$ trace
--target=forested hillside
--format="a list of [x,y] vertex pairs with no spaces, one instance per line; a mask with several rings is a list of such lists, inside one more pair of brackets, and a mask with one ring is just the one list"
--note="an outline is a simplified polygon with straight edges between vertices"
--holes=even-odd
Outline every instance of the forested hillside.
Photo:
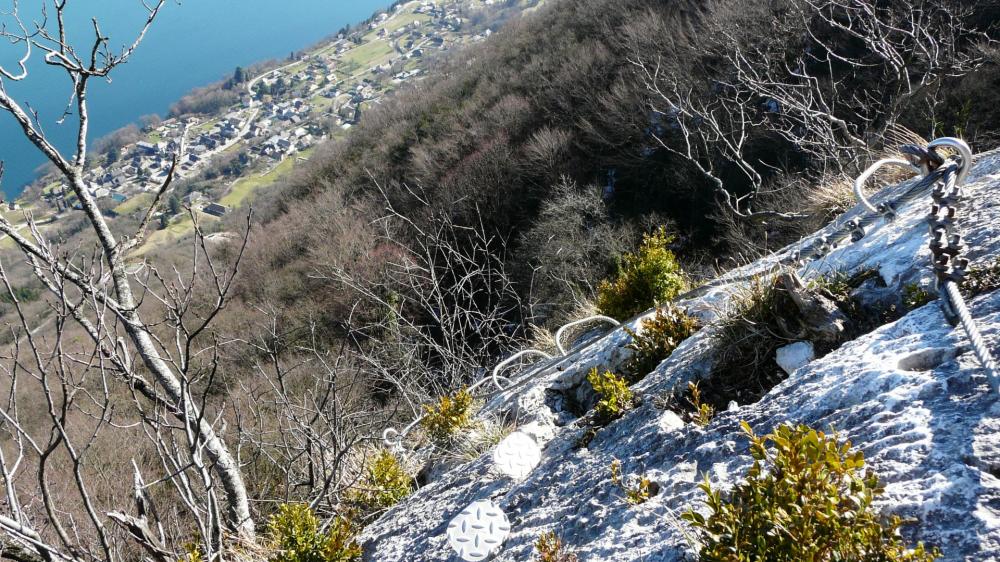
[[[358,294],[391,292],[407,322],[433,333],[444,329],[427,297],[433,294],[446,309],[475,310],[484,322],[452,323],[466,341],[526,336],[531,325],[547,325],[594,297],[598,282],[614,273],[622,252],[636,248],[642,235],[666,224],[672,248],[696,279],[727,269],[813,230],[844,208],[847,181],[872,157],[916,135],[960,134],[976,147],[990,147],[1000,127],[990,87],[1000,78],[990,34],[999,8],[981,3],[893,2],[867,13],[851,2],[799,0],[766,4],[589,0],[552,3],[506,24],[485,43],[440,60],[433,77],[371,112],[348,140],[325,147],[304,170],[256,205],[257,228],[241,282],[240,301],[253,307],[267,302],[279,309],[280,327],[290,334],[315,321],[332,340],[369,331],[373,304]],[[481,267],[475,280],[449,277],[463,259]],[[435,273],[415,280],[397,271],[407,259]]]
[[[924,225],[908,181],[919,169],[921,189],[938,186],[935,214],[957,201],[973,157],[957,139],[928,149],[932,137],[961,136],[979,153],[1000,143],[998,3],[967,0],[566,0],[401,4],[344,34],[318,71],[309,61],[287,61],[300,72],[360,79],[347,107],[305,152],[289,152],[208,221],[184,195],[233,192],[242,168],[174,180],[180,152],[157,156],[158,178],[136,202],[99,200],[88,180],[87,86],[126,63],[167,0],[155,0],[133,46],[115,52],[96,24],[90,60],[67,44],[62,1],[51,3],[52,30],[20,20],[0,35],[68,75],[77,154],[62,155],[30,114],[0,86],[0,107],[51,161],[60,217],[40,224],[29,212],[0,214],[0,319],[11,324],[0,366],[2,409],[0,555],[21,562],[137,560],[332,562],[443,557],[445,523],[475,495],[513,493],[502,509],[527,516],[507,559],[575,562],[550,525],[562,512],[538,507],[546,489],[559,510],[589,509],[579,490],[599,486],[632,507],[657,499],[691,506],[699,474],[716,471],[704,489],[717,513],[633,525],[635,512],[599,505],[618,520],[572,519],[572,536],[595,561],[642,551],[678,561],[684,548],[726,561],[728,525],[754,524],[758,549],[780,535],[788,559],[933,561],[936,541],[952,546],[952,559],[989,551],[992,497],[978,490],[951,502],[926,533],[898,532],[904,521],[880,516],[884,489],[851,443],[792,423],[841,423],[861,439],[870,419],[885,415],[874,464],[920,491],[888,496],[931,505],[935,470],[961,472],[961,484],[995,473],[994,443],[938,442],[933,462],[893,459],[894,434],[930,442],[936,425],[905,426],[924,400],[935,415],[952,416],[955,399],[933,377],[977,408],[962,433],[992,411],[969,355],[935,309]],[[978,201],[971,272],[959,241],[941,250],[955,215],[942,219],[934,272],[972,298],[1000,287],[990,206]],[[486,459],[517,428],[538,446],[545,487],[521,489],[497,479]],[[804,478],[821,513],[798,534],[775,534],[771,522],[726,509],[744,493],[764,507],[748,510],[802,523],[796,489],[782,477]],[[249,128],[275,85],[253,89],[262,74],[224,96],[205,89],[206,106],[241,104]],[[891,155],[897,169],[875,173],[868,189],[899,184],[874,209],[856,204],[851,182],[874,161]],[[357,93],[379,68],[358,68],[353,51],[382,53],[392,76],[407,75],[377,98]],[[823,395],[867,357],[878,355],[877,387],[851,378],[845,398]],[[751,441],[752,475],[732,496],[715,488],[751,462],[735,453],[735,438]],[[962,510],[977,510],[977,539],[954,539]],[[981,189],[994,189],[995,158],[970,175]],[[528,357],[546,359],[530,378],[503,370]],[[820,536],[838,543],[811,558],[800,553]],[[421,44],[448,47],[414,69]],[[811,389],[807,405],[793,408],[799,382]],[[150,244],[155,222],[177,234]],[[212,165],[240,160],[222,144]],[[973,304],[979,318],[996,309],[985,296]],[[206,115],[201,138],[220,125]],[[395,18],[425,22],[385,29]],[[190,97],[176,111],[202,111]],[[304,104],[286,100],[288,120]],[[235,147],[245,135],[228,122]],[[182,142],[189,124],[171,123]],[[617,326],[609,335],[594,328],[594,322]]]

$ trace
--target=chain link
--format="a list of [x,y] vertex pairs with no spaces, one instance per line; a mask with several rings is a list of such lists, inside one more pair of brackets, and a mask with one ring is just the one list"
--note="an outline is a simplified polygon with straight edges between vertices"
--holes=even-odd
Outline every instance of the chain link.
[[[969,260],[962,255],[965,248],[958,225],[963,195],[962,185],[971,165],[971,150],[962,140],[946,138],[933,141],[925,150],[926,163],[943,170],[942,178],[933,185],[931,210],[927,217],[930,239],[931,264],[935,275],[937,288],[940,294],[941,309],[952,327],[961,324],[971,343],[974,352],[987,375],[990,385],[994,392],[1000,392],[1000,378],[997,373],[996,363],[975,322],[959,289],[967,273]],[[950,160],[946,162],[936,153],[937,146],[949,146],[959,151],[959,161]]]

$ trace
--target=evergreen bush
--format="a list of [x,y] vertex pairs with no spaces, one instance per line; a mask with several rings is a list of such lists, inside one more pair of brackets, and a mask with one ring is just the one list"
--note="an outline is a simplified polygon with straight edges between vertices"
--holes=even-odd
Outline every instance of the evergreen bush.
[[625,366],[630,381],[634,382],[642,379],[673,352],[680,343],[692,335],[699,328],[696,320],[686,315],[683,310],[671,304],[667,304],[657,310],[655,316],[642,321],[642,329],[637,333],[625,327],[626,332],[632,337],[632,342],[626,347],[634,352]]
[[414,483],[397,456],[387,450],[381,449],[366,469],[366,473],[362,483],[364,488],[360,493],[358,499],[366,508],[375,511],[383,510],[393,506],[407,496],[413,491]]
[[346,518],[338,517],[325,533],[321,531],[319,519],[308,505],[299,503],[288,503],[280,506],[277,513],[272,516],[268,525],[268,531],[275,553],[269,558],[269,562],[355,562],[360,560],[362,552],[354,539],[355,532],[353,524]]
[[633,394],[625,380],[621,377],[609,371],[600,374],[597,368],[593,368],[588,375],[587,379],[599,397],[598,401],[594,408],[597,420],[601,423],[606,423],[619,417],[632,406]]
[[567,550],[555,532],[550,531],[541,534],[535,544],[535,547],[539,554],[539,562],[578,562],[578,557]]
[[425,416],[421,423],[431,440],[439,444],[448,443],[458,431],[468,428],[472,425],[472,420],[474,400],[472,394],[464,387],[453,395],[441,397],[436,405],[425,406]]
[[665,228],[662,227],[653,233],[645,235],[639,249],[634,253],[626,253],[622,258],[616,277],[612,280],[605,280],[599,284],[597,292],[597,307],[601,313],[624,321],[654,305],[671,301],[687,286],[682,270],[673,252],[667,248],[674,238],[667,234]]
[[883,518],[873,509],[874,500],[884,492],[873,472],[865,470],[863,453],[851,450],[851,444],[802,425],[781,425],[771,434],[759,438],[744,421],[742,427],[750,441],[750,452],[754,460],[745,481],[728,493],[713,489],[707,480],[701,485],[709,512],[707,516],[690,510],[682,516],[701,533],[700,561],[705,562],[824,562],[843,561],[866,562],[932,562],[941,552],[919,544],[914,548],[906,547],[899,534],[899,517]]

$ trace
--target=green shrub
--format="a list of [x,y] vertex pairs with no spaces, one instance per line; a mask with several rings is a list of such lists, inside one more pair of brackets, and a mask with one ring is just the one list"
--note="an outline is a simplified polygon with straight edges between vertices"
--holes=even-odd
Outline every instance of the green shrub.
[[630,478],[628,482],[623,478],[621,461],[616,459],[610,464],[611,478],[612,483],[620,488],[624,492],[626,501],[629,505],[639,505],[646,502],[659,491],[659,486],[644,475],[636,477]]
[[0,303],[9,304],[13,304],[15,297],[19,303],[33,302],[39,300],[42,293],[40,289],[32,287],[22,287],[13,287],[13,298],[11,295],[6,289],[0,291]]
[[276,553],[269,558],[269,562],[352,562],[360,560],[362,552],[354,539],[355,531],[353,525],[348,519],[339,517],[333,522],[325,533],[321,532],[319,520],[307,504],[289,503],[280,506],[277,513],[271,517],[268,526],[268,534]]
[[993,291],[1000,287],[1000,259],[998,259],[986,265],[977,265],[970,268],[962,285],[962,292],[967,297],[971,297]]
[[665,303],[674,299],[685,288],[686,284],[683,274],[675,256],[667,247],[672,239],[662,227],[652,234],[645,235],[637,253],[626,253],[622,258],[617,275],[613,280],[605,280],[599,284],[597,292],[597,306],[601,313],[621,320],[625,320],[659,303]]
[[578,562],[578,556],[566,550],[562,542],[554,532],[550,531],[541,534],[535,544],[535,547],[539,554],[539,562]]
[[912,310],[920,307],[934,300],[937,296],[915,283],[904,285],[902,293],[902,300],[904,307],[908,310]]
[[689,382],[688,387],[689,398],[687,400],[693,411],[690,415],[693,422],[700,426],[705,427],[710,423],[715,414],[715,408],[708,404],[702,403],[701,392],[697,382]]
[[688,316],[679,308],[670,303],[657,310],[654,317],[642,321],[642,328],[639,334],[625,327],[626,332],[632,337],[632,342],[627,347],[634,352],[624,368],[632,382],[639,380],[649,373],[661,362],[668,357],[681,342],[692,335],[699,327],[696,320]]
[[621,377],[609,371],[601,373],[594,367],[586,377],[599,397],[594,409],[598,422],[606,423],[621,416],[632,404],[633,394],[625,380]]
[[177,562],[204,562],[204,556],[198,543],[194,542],[190,542],[182,545],[183,556]]
[[388,450],[382,449],[366,469],[366,475],[362,482],[363,488],[358,497],[358,501],[370,510],[377,511],[387,509],[400,501],[413,491],[414,483],[398,458]]
[[758,438],[744,421],[742,426],[750,441],[750,452],[754,461],[744,482],[725,495],[706,482],[701,485],[710,512],[707,517],[691,510],[682,516],[699,531],[701,540],[700,561],[747,562],[765,560],[769,562],[836,561],[881,562],[929,562],[941,555],[936,549],[926,549],[921,543],[914,549],[906,548],[897,532],[902,522],[897,516],[884,521],[873,508],[874,499],[884,491],[871,471],[864,472],[863,453],[851,450],[850,444],[803,426],[782,425],[772,434]]
[[453,395],[441,397],[436,405],[424,406],[425,414],[421,424],[428,435],[434,442],[439,444],[448,443],[458,431],[471,427],[472,421],[474,399],[472,395],[467,389],[463,388]]

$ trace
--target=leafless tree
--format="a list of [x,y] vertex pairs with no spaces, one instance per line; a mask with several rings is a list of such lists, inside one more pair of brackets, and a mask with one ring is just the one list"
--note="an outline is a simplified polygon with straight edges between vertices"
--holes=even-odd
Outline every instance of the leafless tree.
[[[716,187],[723,203],[735,214],[746,218],[803,218],[795,213],[753,212],[750,206],[764,183],[762,172],[767,166],[748,157],[750,143],[767,135],[775,135],[808,156],[821,174],[853,175],[873,151],[882,150],[887,131],[893,130],[905,108],[918,101],[934,105],[933,89],[943,80],[968,73],[983,62],[982,47],[989,37],[966,26],[964,10],[956,3],[933,0],[897,0],[885,3],[868,0],[788,0],[766,18],[755,15],[753,20],[774,22],[766,35],[739,29],[739,17],[719,18],[726,24],[706,23],[707,32],[714,36],[711,57],[717,64],[715,83],[698,83],[684,67],[665,59],[643,40],[655,26],[656,14],[633,34],[630,60],[648,93],[651,135],[661,147],[689,162]],[[746,180],[749,191],[738,198],[723,183],[719,168],[736,169]]]
[[314,326],[304,343],[289,343],[279,329],[274,313],[263,311],[271,322],[257,339],[246,343],[258,359],[253,362],[257,376],[240,382],[241,389],[236,421],[241,447],[250,463],[257,465],[261,473],[269,472],[271,478],[256,478],[257,487],[271,487],[266,496],[286,501],[304,501],[322,513],[344,512],[338,509],[347,498],[344,492],[357,487],[360,473],[358,460],[375,440],[390,413],[367,403],[369,392],[359,368],[348,365],[349,357],[342,346],[336,354],[319,351],[321,347]]
[[761,99],[774,118],[768,120],[770,128],[823,164],[830,164],[840,171],[852,173],[871,148],[880,149],[886,132],[897,123],[905,106],[923,98],[933,104],[933,88],[945,79],[963,76],[983,63],[981,46],[990,41],[986,35],[965,25],[968,10],[956,2],[933,0],[896,0],[885,4],[868,0],[796,0],[789,17],[778,21],[777,34],[803,33],[806,39],[798,53],[793,58],[730,38],[727,58],[733,71],[731,90]]
[[[8,399],[0,409],[0,427],[18,451],[13,459],[0,456],[0,467],[9,515],[0,516],[0,529],[20,548],[33,550],[39,559],[116,560],[131,552],[121,539],[129,536],[157,561],[177,560],[176,544],[169,541],[200,536],[202,553],[214,560],[223,551],[225,531],[236,529],[221,498],[218,478],[202,427],[216,428],[221,414],[209,420],[204,407],[218,374],[220,343],[206,330],[225,305],[237,270],[220,267],[209,249],[194,212],[195,234],[188,274],[173,268],[168,274],[143,261],[127,272],[137,291],[137,307],[156,307],[163,316],[147,329],[161,361],[177,374],[181,397],[176,402],[144,373],[142,364],[132,358],[142,353],[127,343],[129,335],[120,313],[113,308],[111,290],[97,284],[108,277],[106,263],[99,250],[85,256],[48,244],[32,221],[28,221],[33,244],[59,259],[28,258],[36,276],[50,291],[51,320],[34,325],[22,309],[7,271],[0,264],[0,280],[19,320],[11,353],[0,358],[0,371]],[[95,478],[116,452],[106,449],[112,440],[129,443],[123,450],[143,458],[141,465],[133,457],[131,466],[120,463],[117,483],[132,475],[134,513],[110,510],[122,504],[97,497]],[[173,488],[171,516],[165,520],[157,516],[150,492]],[[72,266],[80,278],[91,279],[86,292],[63,272]],[[23,405],[35,399],[48,405],[40,420],[34,408]],[[233,262],[238,264],[246,243],[245,237]],[[87,517],[82,522],[73,506],[80,507]],[[80,335],[89,339],[90,345],[76,341]],[[65,487],[66,476],[71,476],[72,487]],[[149,472],[159,476],[147,483]],[[25,496],[42,500],[22,501]],[[106,520],[118,525],[109,529]],[[164,525],[173,526],[165,535]]]
[[[629,61],[638,69],[639,75],[652,96],[649,103],[652,137],[663,149],[686,160],[707,180],[712,184],[721,202],[739,216],[761,218],[793,218],[793,216],[773,211],[754,213],[744,201],[753,198],[765,181],[757,169],[761,163],[751,161],[747,154],[748,145],[755,131],[765,123],[752,109],[745,99],[727,99],[703,93],[696,93],[692,86],[664,75],[661,59],[652,61],[635,58]],[[723,165],[733,166],[745,177],[751,189],[747,195],[737,196],[725,187],[719,168]]]
[[[15,69],[0,68],[0,108],[12,117],[26,136],[55,166],[79,201],[97,242],[91,254],[70,251],[49,240],[28,212],[19,226],[0,216],[0,231],[12,240],[39,281],[49,292],[56,318],[43,337],[34,335],[38,328],[21,314],[22,331],[7,365],[9,399],[2,412],[4,429],[16,445],[16,458],[0,458],[7,498],[0,526],[13,545],[43,560],[112,560],[121,554],[82,474],[89,458],[88,450],[102,432],[123,421],[112,414],[123,407],[110,398],[117,383],[130,393],[138,430],[148,438],[162,467],[156,481],[172,485],[212,558],[219,553],[224,530],[252,538],[254,525],[239,461],[218,431],[219,416],[208,417],[205,394],[217,372],[219,358],[208,327],[225,305],[237,268],[216,264],[197,225],[189,274],[163,273],[148,264],[129,265],[130,253],[144,243],[148,227],[173,179],[176,159],[132,237],[116,237],[85,182],[89,127],[88,87],[93,79],[107,79],[116,68],[130,60],[167,1],[143,2],[147,17],[133,42],[115,51],[96,19],[92,21],[93,36],[85,49],[78,49],[70,40],[65,19],[68,0],[44,1],[42,19],[28,24],[15,1],[0,35],[21,52]],[[65,156],[44,132],[37,112],[12,98],[7,83],[28,79],[28,63],[35,52],[42,53],[45,64],[63,70],[73,84],[62,120],[75,121],[75,154]],[[148,488],[137,464],[134,472],[138,515],[106,514],[146,548],[156,560],[177,559],[164,544],[156,521],[139,496]],[[84,523],[66,515],[49,495],[46,472],[57,457],[69,459],[79,501],[84,505],[93,534],[87,536],[77,528]],[[40,383],[48,408],[50,434],[40,436],[20,421],[26,408],[17,404],[19,381],[29,377]],[[19,499],[28,480],[18,475],[31,469],[34,465],[38,487],[29,494],[41,498],[41,509],[30,509]],[[71,419],[91,419],[92,429],[84,438],[68,430]],[[65,334],[73,325],[91,341],[90,348],[65,341]],[[194,286],[206,277],[211,288],[209,302],[199,302]],[[0,278],[17,304],[7,275],[0,270]],[[147,309],[159,310],[163,318],[153,320]],[[97,537],[98,550],[87,546],[91,537]],[[34,462],[22,461],[33,451]]]
[[407,188],[419,207],[427,211],[429,218],[418,223],[392,206],[386,196],[386,213],[377,221],[383,233],[377,251],[386,271],[377,281],[364,280],[341,268],[317,271],[317,276],[334,280],[356,291],[364,305],[358,309],[377,310],[378,314],[356,314],[351,317],[351,338],[360,352],[356,358],[367,379],[398,394],[404,402],[402,408],[418,415],[422,403],[480,379],[497,359],[517,348],[527,326],[528,306],[507,269],[506,241],[502,236],[488,233],[482,224],[466,226],[456,224],[447,209],[434,208],[418,189]]

